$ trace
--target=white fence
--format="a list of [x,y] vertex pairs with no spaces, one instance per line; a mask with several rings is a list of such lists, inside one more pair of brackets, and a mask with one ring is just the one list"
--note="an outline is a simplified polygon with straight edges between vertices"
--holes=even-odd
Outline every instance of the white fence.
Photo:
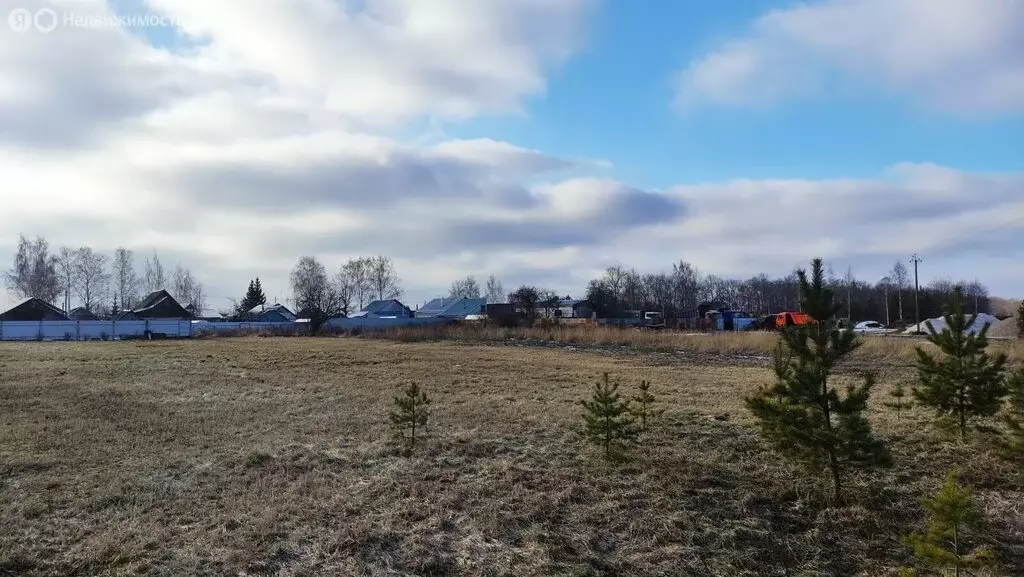
[[297,323],[293,322],[222,322],[192,321],[192,334],[210,333],[240,331],[256,331],[266,330],[295,331],[297,327]]
[[179,338],[192,336],[192,322],[188,320],[176,320],[103,321],[0,321],[0,340],[101,340],[131,338]]

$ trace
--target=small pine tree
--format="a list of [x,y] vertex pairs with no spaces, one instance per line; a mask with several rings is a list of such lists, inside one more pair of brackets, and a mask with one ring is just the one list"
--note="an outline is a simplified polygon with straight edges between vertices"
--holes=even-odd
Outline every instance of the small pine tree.
[[1002,455],[1008,460],[1024,468],[1024,368],[1021,368],[1008,379],[1008,388],[1009,394],[1006,405],[1003,410],[1002,420],[1007,429],[1005,435],[996,441]]
[[988,324],[976,333],[969,334],[965,331],[972,326],[976,317],[964,314],[962,292],[957,287],[953,294],[944,317],[946,325],[940,333],[936,331],[931,323],[927,321],[928,340],[939,348],[945,356],[938,360],[920,347],[917,348],[919,378],[922,386],[913,390],[914,397],[923,405],[932,407],[939,416],[955,417],[961,441],[965,438],[968,422],[976,418],[993,417],[999,410],[1006,392],[1003,374],[1007,359],[1003,353],[990,358],[986,352]]
[[655,397],[650,393],[650,382],[642,380],[639,386],[640,392],[631,400],[635,403],[632,409],[632,414],[640,419],[640,427],[642,431],[647,431],[647,422],[649,418],[656,418],[664,413],[664,409],[656,409],[652,407],[657,401]]
[[817,470],[828,470],[832,478],[834,503],[841,503],[841,480],[845,466],[890,465],[891,458],[884,444],[873,436],[869,421],[863,416],[875,379],[869,374],[862,385],[848,387],[845,398],[828,385],[828,377],[836,364],[861,345],[853,331],[837,329],[833,320],[840,307],[835,304],[833,291],[826,286],[821,259],[813,259],[810,280],[804,270],[797,270],[803,311],[814,319],[814,324],[785,327],[775,357],[776,384],[763,388],[746,400],[747,407],[760,422],[762,435],[785,454]]
[[895,409],[897,417],[897,421],[899,422],[901,418],[901,413],[913,406],[913,401],[906,400],[907,394],[906,387],[902,381],[898,381],[890,393],[891,401],[887,401],[882,404],[890,408]]
[[922,504],[927,514],[926,533],[911,533],[904,538],[905,545],[911,549],[915,557],[928,566],[944,571],[951,569],[956,577],[968,570],[994,567],[995,562],[993,554],[987,547],[980,547],[969,550],[966,544],[969,531],[980,523],[981,515],[974,502],[971,489],[958,483],[954,471],[949,471],[944,486],[935,496],[923,498]]
[[585,410],[583,417],[585,421],[585,434],[592,443],[602,446],[605,458],[610,460],[613,456],[611,452],[614,444],[620,441],[630,441],[635,439],[637,432],[629,401],[622,400],[617,390],[619,384],[610,382],[608,373],[604,373],[602,380],[595,384],[593,394],[590,400],[582,400],[581,403]]
[[119,314],[119,310],[117,294],[115,293],[113,297],[113,300],[111,308],[111,315],[114,319]]
[[390,414],[390,418],[393,428],[401,439],[408,438],[408,447],[410,451],[415,447],[417,429],[426,426],[429,418],[429,407],[430,401],[425,392],[421,391],[416,383],[411,383],[401,394],[394,397],[394,409]]
[[1024,299],[1022,299],[1017,312],[1017,334],[1018,338],[1024,338]]

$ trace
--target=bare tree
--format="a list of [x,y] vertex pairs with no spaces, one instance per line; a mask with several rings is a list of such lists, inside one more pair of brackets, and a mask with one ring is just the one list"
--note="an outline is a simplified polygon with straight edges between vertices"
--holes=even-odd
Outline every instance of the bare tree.
[[325,267],[315,257],[303,256],[292,270],[290,277],[295,303],[299,313],[309,319],[311,332],[315,334],[327,320],[341,313],[341,302],[335,285],[329,281]]
[[107,257],[87,246],[83,246],[76,251],[75,260],[75,266],[76,290],[83,307],[91,313],[98,314],[102,311],[107,302],[109,287],[110,275],[107,271]]
[[12,269],[5,274],[7,285],[11,290],[22,298],[37,298],[49,303],[55,302],[60,292],[61,286],[57,271],[57,257],[49,254],[49,244],[43,237],[37,237],[35,241],[29,241],[23,234],[20,238]]
[[470,275],[464,279],[453,282],[450,291],[449,297],[454,299],[463,298],[478,299],[481,295],[480,287],[474,276]]
[[847,317],[851,322],[853,321],[852,306],[852,299],[853,287],[856,281],[852,270],[852,266],[848,266],[847,272],[844,276],[844,283],[846,290]]
[[116,296],[122,309],[129,310],[133,307],[138,299],[139,279],[134,266],[134,254],[132,250],[124,247],[118,247],[115,251],[112,266],[112,273]]
[[606,287],[618,298],[622,298],[622,294],[625,286],[626,279],[628,272],[621,266],[616,265],[606,268],[605,274],[602,280]]
[[144,289],[148,294],[166,288],[166,279],[163,267],[155,250],[152,257],[146,259],[145,264],[143,282]]
[[352,307],[355,301],[357,292],[357,279],[352,273],[350,265],[356,262],[357,258],[341,266],[335,276],[334,283],[338,298],[339,313],[347,317],[352,311]]
[[904,290],[909,286],[909,273],[907,268],[902,261],[897,261],[894,266],[889,276],[891,278],[893,286],[897,294],[898,312],[897,310],[898,317],[901,321],[904,319],[902,295]]
[[69,311],[71,307],[72,292],[76,291],[75,286],[76,274],[75,270],[76,252],[72,249],[68,247],[60,247],[57,257],[56,266],[64,293],[64,299],[63,310]]
[[191,305],[197,315],[201,315],[205,304],[205,295],[201,284],[194,276],[189,269],[185,268],[178,264],[173,272],[171,282],[171,294],[178,302],[184,306]]
[[488,304],[497,303],[502,303],[507,301],[507,296],[505,293],[501,282],[492,274],[488,278],[485,289],[486,293],[485,294]]
[[368,259],[368,264],[369,278],[372,295],[376,300],[382,300],[400,298],[403,292],[400,286],[400,279],[392,261],[389,257],[382,256],[372,257]]
[[[372,299],[372,289],[370,279],[371,258],[362,257],[351,259],[344,264],[341,270],[349,293],[349,309],[362,310],[367,303]],[[349,314],[347,309],[344,314]]]

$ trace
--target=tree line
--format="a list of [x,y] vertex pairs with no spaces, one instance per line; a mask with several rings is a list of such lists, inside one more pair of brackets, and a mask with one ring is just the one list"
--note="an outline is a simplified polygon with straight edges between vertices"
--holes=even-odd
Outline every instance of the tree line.
[[[34,297],[55,304],[63,296],[63,310],[70,310],[74,301],[95,316],[136,305],[142,295],[164,288],[182,304],[193,304],[199,312],[205,308],[203,285],[181,264],[166,272],[156,252],[144,260],[142,270],[136,268],[134,250],[120,246],[109,256],[86,246],[51,249],[45,238],[28,239],[22,234],[12,268],[4,275],[8,287],[21,298]],[[658,311],[669,321],[693,316],[701,303],[710,302],[760,315],[795,310],[800,308],[799,283],[796,273],[774,279],[763,273],[744,280],[705,274],[683,259],[666,271],[645,273],[619,265],[608,267],[601,276],[588,282],[584,297],[601,318],[627,317],[627,311]],[[988,289],[976,280],[955,282],[948,279],[935,279],[915,292],[912,275],[901,260],[882,278],[873,282],[857,279],[851,267],[840,277],[827,265],[823,272],[826,285],[836,294],[841,316],[855,321],[877,320],[891,325],[914,321],[918,308],[921,319],[937,317],[955,285],[961,288],[967,309],[975,314],[990,312]],[[380,255],[350,259],[330,274],[316,257],[302,256],[289,275],[296,310],[324,320],[363,309],[371,301],[402,297],[403,290],[392,258]],[[489,303],[508,302],[532,321],[540,310],[556,307],[561,295],[555,291],[526,284],[506,294],[501,282],[491,274],[483,285],[472,275],[452,282],[447,298],[483,298]],[[248,293],[232,306],[237,317],[266,302],[253,302]]]
[[87,246],[74,247],[62,246],[53,251],[45,237],[36,237],[33,241],[21,234],[12,267],[3,275],[7,286],[19,298],[36,298],[52,304],[60,304],[64,311],[70,311],[75,303],[97,317],[132,309],[145,295],[159,290],[166,290],[182,304],[191,304],[200,312],[205,305],[205,293],[202,285],[189,269],[179,264],[167,272],[156,251],[144,260],[142,270],[137,269],[134,250],[122,246],[117,248],[110,256]]
[[[620,266],[608,267],[602,276],[588,282],[586,298],[600,317],[622,317],[628,311],[658,311],[667,319],[681,318],[693,313],[702,302],[717,303],[755,314],[771,314],[800,309],[800,288],[797,273],[775,279],[763,273],[746,279],[730,279],[711,274],[703,274],[688,262],[681,260],[667,271],[652,273],[643,273]],[[827,265],[823,271],[825,285],[836,294],[840,316],[854,321],[875,320],[890,324],[913,321],[915,317],[915,294],[913,276],[902,261],[898,261],[884,277],[874,282],[857,279],[851,267],[840,277]],[[989,313],[988,289],[976,280],[955,282],[948,279],[937,279],[920,288],[916,297],[922,319],[938,317],[954,286],[961,287],[967,308],[974,313]]]

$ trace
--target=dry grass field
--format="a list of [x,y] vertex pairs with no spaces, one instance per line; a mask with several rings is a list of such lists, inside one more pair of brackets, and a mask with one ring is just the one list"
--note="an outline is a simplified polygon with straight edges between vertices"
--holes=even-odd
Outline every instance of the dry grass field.
[[[529,575],[883,575],[911,561],[899,538],[923,522],[918,499],[938,486],[947,467],[960,466],[963,480],[973,485],[990,522],[977,538],[995,547],[1007,575],[1024,575],[1024,477],[981,449],[941,440],[923,411],[899,420],[878,399],[899,379],[912,379],[913,371],[896,357],[881,362],[862,355],[838,381],[867,366],[882,371],[871,417],[881,436],[893,443],[894,468],[856,476],[848,506],[829,507],[823,484],[762,446],[742,405],[742,397],[771,378],[767,360],[755,355],[676,355],[436,342],[403,342],[350,338],[248,338],[158,342],[0,343],[0,575]],[[667,410],[625,462],[606,464],[579,440],[579,401],[605,370],[629,389],[644,377]],[[408,457],[391,441],[386,416],[398,385],[419,382],[433,399],[433,414],[423,446]]]

